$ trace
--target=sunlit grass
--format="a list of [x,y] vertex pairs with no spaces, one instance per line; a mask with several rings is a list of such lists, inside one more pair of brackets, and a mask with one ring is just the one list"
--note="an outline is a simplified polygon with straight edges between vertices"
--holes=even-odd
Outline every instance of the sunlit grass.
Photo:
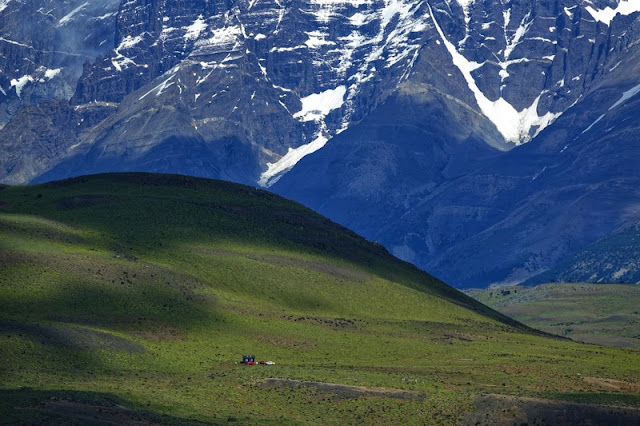
[[[533,334],[409,265],[391,257],[381,248],[291,202],[252,188],[190,178],[143,175],[119,175],[84,178],[61,184],[0,190],[0,370],[3,395],[0,410],[6,418],[58,420],[50,408],[50,397],[97,405],[130,407],[138,417],[172,423],[191,421],[263,423],[331,423],[438,424],[456,423],[472,406],[472,396],[484,392],[576,399],[579,394],[627,405],[637,405],[640,357],[637,352],[580,344]],[[264,380],[273,377],[381,389],[401,389],[415,393],[416,399],[370,396],[352,399],[317,390],[264,386]],[[273,366],[246,367],[235,363],[248,353],[277,363]],[[625,382],[615,393],[602,382],[584,380],[585,376]],[[40,404],[45,410],[14,410],[21,404]],[[132,420],[120,412],[120,422]]]

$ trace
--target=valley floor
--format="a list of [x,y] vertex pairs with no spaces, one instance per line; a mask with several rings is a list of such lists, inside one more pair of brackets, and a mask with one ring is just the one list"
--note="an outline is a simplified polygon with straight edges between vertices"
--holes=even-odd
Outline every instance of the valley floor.
[[620,346],[640,350],[640,285],[610,284],[561,283],[563,284],[548,284],[531,287],[513,286],[482,290],[469,290],[465,292],[483,303],[531,327],[553,334],[570,338],[577,341],[610,346]]

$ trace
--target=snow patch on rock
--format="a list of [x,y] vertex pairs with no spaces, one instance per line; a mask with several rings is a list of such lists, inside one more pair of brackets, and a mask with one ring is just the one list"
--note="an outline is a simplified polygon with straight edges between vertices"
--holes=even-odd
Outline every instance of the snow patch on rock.
[[74,9],[72,11],[62,18],[60,20],[58,23],[59,27],[67,24],[73,19],[75,15],[87,6],[88,6],[89,2],[86,2]]
[[[455,66],[459,69],[473,94],[483,114],[493,122],[506,141],[519,145],[527,142],[536,136],[542,130],[558,118],[562,114],[549,112],[540,117],[537,111],[542,92],[530,106],[518,111],[502,97],[494,101],[489,100],[481,91],[471,73],[483,65],[466,59],[445,36],[429,6],[434,25],[451,56]],[[516,44],[528,28],[525,16],[512,41],[512,46]],[[505,53],[505,58],[509,57],[509,53]],[[506,74],[502,73],[502,77],[506,78]]]
[[306,46],[310,48],[317,48],[322,46],[331,45],[335,45],[335,42],[327,39],[328,34],[324,33],[320,31],[312,31],[307,33],[308,39],[305,43]]
[[206,47],[215,46],[220,48],[233,50],[242,35],[242,31],[239,25],[233,25],[214,29],[211,31],[212,36],[207,39],[202,39],[197,42],[197,47],[201,48]]
[[258,182],[259,186],[268,187],[276,183],[278,179],[297,164],[304,157],[315,152],[325,146],[329,139],[324,134],[320,134],[311,142],[296,148],[289,148],[288,153],[275,163],[268,163],[267,165],[268,169],[261,176]]
[[203,31],[207,28],[207,25],[201,14],[190,26],[186,27],[186,31],[184,37],[185,41],[193,40],[197,39]]
[[302,105],[302,109],[293,115],[294,118],[297,118],[304,122],[309,121],[319,121],[324,119],[329,112],[336,109],[341,108],[344,102],[344,97],[346,93],[346,87],[343,85],[333,89],[329,89],[323,92],[314,94],[301,98]]
[[586,7],[587,12],[597,21],[601,22],[609,26],[611,22],[615,17],[618,14],[625,16],[636,12],[640,12],[640,1],[636,0],[622,0],[615,9],[608,6],[604,9],[595,9],[591,6]]
[[640,84],[638,84],[638,85],[624,92],[623,93],[620,99],[612,105],[609,109],[609,111],[617,107],[625,102],[629,99],[640,93]]
[[260,178],[257,183],[261,186],[268,187],[272,185],[280,179],[284,174],[290,170],[304,157],[315,152],[324,147],[331,137],[324,120],[330,112],[343,106],[346,92],[346,86],[342,85],[334,89],[330,89],[301,98],[302,105],[302,109],[292,116],[304,122],[309,121],[315,121],[319,123],[319,129],[313,141],[309,143],[296,148],[289,148],[288,152],[284,156],[274,163],[267,163],[267,170],[261,174]]
[[8,5],[12,0],[0,0],[0,12],[2,12]]
[[21,93],[24,87],[27,83],[32,82],[34,81],[33,77],[29,75],[25,75],[17,79],[12,79],[10,82],[11,87],[15,87],[17,96],[21,98]]
[[118,47],[114,49],[116,56],[111,60],[112,64],[117,71],[122,71],[123,66],[125,68],[129,65],[137,65],[132,59],[124,55],[120,50],[126,50],[131,48],[143,41],[142,34],[134,37],[127,35],[121,42]]
[[582,134],[586,133],[605,117],[605,114],[602,114],[581,133]]
[[55,77],[60,74],[61,70],[61,68],[56,68],[58,69],[47,69],[44,74],[45,78],[49,80],[54,78]]

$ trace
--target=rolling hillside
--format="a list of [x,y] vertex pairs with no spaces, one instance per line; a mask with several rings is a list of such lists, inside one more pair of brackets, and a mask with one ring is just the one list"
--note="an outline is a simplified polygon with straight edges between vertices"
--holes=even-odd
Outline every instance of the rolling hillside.
[[[535,332],[488,308],[312,211],[262,190],[229,183],[171,175],[117,174],[83,177],[29,187],[1,187],[0,196],[0,417],[8,422],[44,424],[70,422],[195,424],[218,423],[325,424],[329,423],[438,424],[475,423],[503,417],[520,423],[545,418],[550,407],[582,407],[575,415],[619,421],[637,420],[640,398],[639,352],[580,344]],[[276,365],[245,366],[237,363],[243,354],[253,354]],[[601,409],[596,404],[624,407]]]

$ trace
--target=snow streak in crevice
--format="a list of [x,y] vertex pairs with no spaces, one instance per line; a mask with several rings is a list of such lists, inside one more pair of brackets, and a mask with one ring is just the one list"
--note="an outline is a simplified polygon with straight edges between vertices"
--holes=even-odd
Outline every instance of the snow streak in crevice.
[[[473,71],[485,64],[467,60],[446,37],[437,21],[430,4],[428,5],[433,23],[444,44],[451,56],[454,64],[461,72],[469,88],[472,92],[480,109],[485,116],[493,122],[506,141],[519,145],[527,142],[561,115],[561,113],[548,112],[540,117],[537,112],[539,100],[544,92],[539,95],[530,106],[518,111],[502,97],[492,102],[482,93],[472,75]],[[522,35],[518,36],[518,32],[522,33],[527,31],[526,17],[511,42],[514,47]],[[509,57],[511,52],[505,52],[505,59]],[[508,14],[504,20],[508,22]]]

